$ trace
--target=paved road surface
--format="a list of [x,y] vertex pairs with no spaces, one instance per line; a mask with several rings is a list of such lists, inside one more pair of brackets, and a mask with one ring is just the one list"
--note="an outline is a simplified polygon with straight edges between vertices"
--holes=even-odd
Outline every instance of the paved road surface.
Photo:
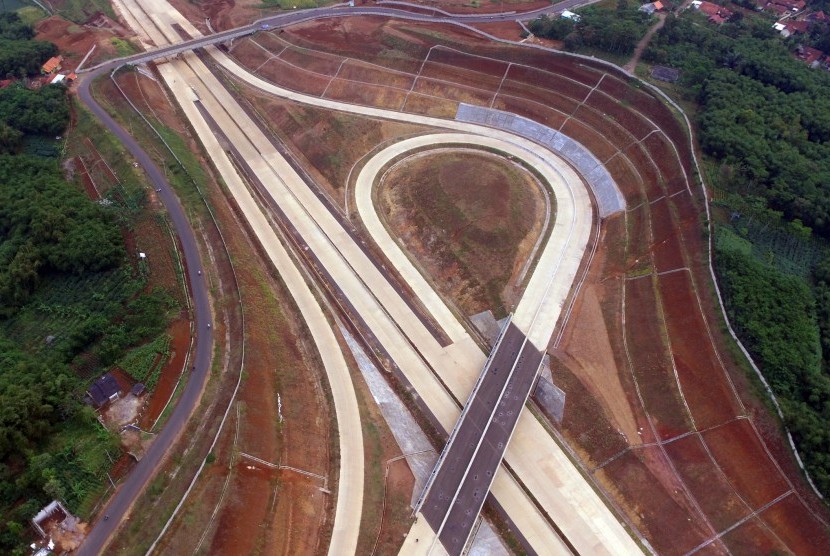
[[164,428],[156,437],[144,457],[134,468],[112,497],[104,510],[109,519],[99,521],[91,530],[77,554],[84,555],[100,555],[113,533],[147,483],[153,478],[156,470],[188,420],[200,397],[208,376],[212,352],[212,330],[207,327],[212,323],[208,290],[204,275],[198,275],[201,264],[195,235],[174,192],[161,171],[151,158],[138,144],[95,100],[90,91],[91,75],[83,78],[78,88],[79,97],[101,123],[117,137],[145,171],[149,180],[158,191],[158,196],[167,209],[181,245],[193,302],[195,327],[197,332],[193,362],[195,370],[189,374],[185,388]]
[[480,383],[465,407],[456,433],[446,448],[420,510],[435,531],[450,556],[460,556],[477,520],[527,398],[541,364],[543,355],[514,324],[510,323],[483,370]]

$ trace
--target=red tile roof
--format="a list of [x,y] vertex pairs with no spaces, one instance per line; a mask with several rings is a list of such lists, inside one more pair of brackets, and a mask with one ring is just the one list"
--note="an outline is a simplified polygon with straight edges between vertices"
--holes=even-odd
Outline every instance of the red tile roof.
[[51,58],[44,63],[41,70],[45,73],[50,73],[54,71],[59,68],[62,61],[62,56],[57,56]]
[[816,61],[820,59],[824,56],[823,52],[817,49],[810,47],[800,47],[797,56],[798,58],[808,64],[811,64]]

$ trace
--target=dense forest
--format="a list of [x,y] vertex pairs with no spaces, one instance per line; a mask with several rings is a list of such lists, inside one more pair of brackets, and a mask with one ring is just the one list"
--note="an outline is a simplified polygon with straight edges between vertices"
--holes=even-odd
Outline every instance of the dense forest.
[[616,10],[591,6],[579,10],[579,21],[545,15],[529,22],[528,28],[536,36],[564,41],[566,49],[577,51],[586,47],[617,55],[628,55],[633,52],[637,44],[647,30],[652,17],[637,10],[640,5],[637,1],[630,4],[627,0],[619,0]]
[[41,66],[47,59],[57,54],[57,48],[53,43],[33,40],[34,33],[31,27],[23,23],[15,12],[2,12],[0,16],[0,78],[24,77],[38,74]]
[[59,498],[73,511],[86,514],[104,486],[111,457],[120,454],[119,439],[99,426],[93,411],[80,401],[90,382],[122,356],[127,349],[162,333],[175,302],[163,291],[147,291],[147,278],[129,264],[124,242],[125,209],[116,196],[99,203],[91,201],[78,185],[66,181],[57,156],[34,156],[27,145],[32,140],[55,142],[55,135],[63,135],[70,120],[66,88],[51,84],[34,91],[15,84],[0,91],[0,553],[20,553],[22,538],[28,531],[28,520],[49,500]]
[[[697,105],[696,124],[709,178],[717,189],[715,215],[721,214],[716,231],[716,270],[730,320],[779,399],[784,416],[812,478],[824,495],[830,495],[830,262],[826,240],[830,239],[830,73],[810,68],[793,56],[798,40],[782,41],[763,16],[736,18],[721,26],[709,25],[701,15],[691,13],[678,17],[670,15],[664,28],[655,36],[643,57],[648,61],[681,69],[680,94]],[[803,39],[807,41],[821,39],[820,31]]]

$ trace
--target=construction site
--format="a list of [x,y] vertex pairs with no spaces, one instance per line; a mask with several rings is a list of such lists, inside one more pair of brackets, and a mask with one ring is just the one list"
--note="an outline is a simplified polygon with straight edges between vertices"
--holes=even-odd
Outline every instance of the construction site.
[[[729,335],[712,269],[707,189],[700,181],[699,155],[686,115],[657,89],[607,61],[563,53],[523,38],[516,12],[561,13],[546,2],[492,2],[479,11],[462,2],[387,2],[262,13],[252,1],[113,0],[117,20],[101,15],[99,30],[132,42],[135,53],[100,52],[85,62],[73,87],[82,101],[126,146],[153,187],[153,203],[183,206],[194,239],[179,238],[194,314],[191,346],[185,318],[176,321],[170,358],[140,421],[147,428],[166,415],[165,433],[141,448],[142,457],[99,511],[76,553],[237,554],[826,554],[830,548],[830,513],[807,481],[787,437]],[[87,169],[84,184],[93,199],[103,179]],[[193,186],[172,188],[166,179],[184,172]],[[61,34],[59,21],[42,21],[41,34]],[[167,408],[181,380],[191,395],[182,394]],[[78,162],[94,166],[92,151]]]

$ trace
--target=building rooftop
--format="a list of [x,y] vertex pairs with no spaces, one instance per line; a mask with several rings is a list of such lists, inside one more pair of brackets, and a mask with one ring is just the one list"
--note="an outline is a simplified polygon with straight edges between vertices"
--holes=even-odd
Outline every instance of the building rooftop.
[[109,401],[117,397],[120,392],[120,386],[114,377],[110,374],[106,373],[94,382],[87,391],[89,397],[94,407],[99,408],[104,405]]

